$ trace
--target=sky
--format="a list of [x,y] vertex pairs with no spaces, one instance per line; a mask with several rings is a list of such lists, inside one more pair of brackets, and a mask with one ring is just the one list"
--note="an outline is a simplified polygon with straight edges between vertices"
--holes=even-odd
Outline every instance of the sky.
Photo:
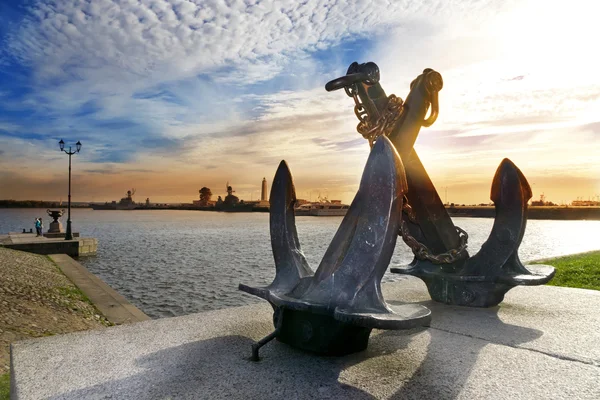
[[556,204],[600,195],[600,56],[592,44],[600,35],[600,2],[585,0],[389,0],[314,0],[0,0],[0,199],[67,200],[68,156],[59,151],[58,141],[83,143],[81,152],[73,156],[73,201],[105,201],[121,199],[129,188],[136,188],[137,201],[192,203],[203,185],[222,196],[228,181],[241,199],[258,199],[263,176],[270,183],[280,160],[285,159],[293,173],[298,198],[316,199],[318,195],[350,202],[355,195],[369,151],[368,143],[357,132],[352,100],[341,91],[327,93],[324,83],[345,73],[351,61],[378,63],[384,90],[405,99],[411,81],[428,67],[443,75],[444,86],[439,95],[440,115],[434,126],[421,129],[415,148],[443,201],[468,204],[488,202],[494,172],[504,157],[511,159],[527,177],[536,200],[541,193]]

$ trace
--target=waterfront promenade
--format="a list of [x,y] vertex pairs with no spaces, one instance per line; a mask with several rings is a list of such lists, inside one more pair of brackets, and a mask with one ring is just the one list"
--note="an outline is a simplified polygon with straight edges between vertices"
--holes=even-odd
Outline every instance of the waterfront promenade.
[[13,399],[59,398],[64,399],[100,398],[143,399],[503,399],[600,399],[600,333],[597,328],[600,324],[600,291],[544,286],[514,288],[500,306],[486,309],[448,306],[430,301],[423,282],[410,276],[399,281],[382,285],[385,298],[392,306],[406,302],[423,304],[432,310],[431,328],[406,331],[374,331],[366,351],[343,357],[318,357],[274,341],[261,348],[261,362],[250,362],[251,344],[273,331],[271,307],[265,302],[252,305],[114,327],[101,331],[85,332],[16,343],[12,346]]
[[[514,288],[500,306],[487,309],[448,306],[431,301],[422,282],[410,276],[383,285],[384,296],[392,306],[407,303],[423,304],[432,310],[432,327],[403,332],[374,331],[367,351],[340,358],[319,357],[298,351],[275,341],[261,350],[262,362],[249,362],[250,344],[272,331],[272,309],[265,303],[189,315],[181,317],[139,322],[103,329],[111,321],[99,312],[104,298],[108,300],[108,310],[119,295],[66,255],[41,256],[0,248],[1,286],[2,327],[4,369],[8,361],[7,346],[11,341],[11,394],[14,399],[58,398],[73,399],[109,396],[134,399],[185,398],[327,398],[403,399],[410,398],[566,398],[595,399],[600,396],[600,352],[596,345],[600,340],[599,291],[546,286]],[[86,285],[105,286],[107,292],[96,297]],[[91,331],[30,340],[25,339],[70,332],[80,330]],[[69,279],[92,296],[93,307]],[[16,299],[24,304],[12,305]]]
[[70,256],[83,256],[96,254],[98,245],[97,239],[93,238],[83,238],[77,233],[73,240],[65,240],[64,236],[52,238],[41,236],[36,236],[35,233],[23,233],[11,232],[5,235],[0,235],[0,246],[12,249],[30,252],[43,255],[56,254],[66,254]]

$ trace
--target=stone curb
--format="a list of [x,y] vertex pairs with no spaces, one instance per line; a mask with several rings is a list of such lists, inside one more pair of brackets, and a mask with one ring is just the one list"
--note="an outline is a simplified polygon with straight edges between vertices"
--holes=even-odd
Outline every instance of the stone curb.
[[48,257],[57,264],[62,272],[81,290],[98,309],[109,321],[117,325],[150,320],[151,318],[129,302],[126,298],[117,292],[99,278],[69,256],[65,254],[52,254]]

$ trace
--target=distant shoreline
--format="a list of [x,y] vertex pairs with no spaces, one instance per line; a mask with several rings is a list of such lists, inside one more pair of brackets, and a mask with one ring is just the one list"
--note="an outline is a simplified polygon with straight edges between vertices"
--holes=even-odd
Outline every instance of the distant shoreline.
[[[600,220],[600,207],[554,206],[529,206],[527,215],[528,219],[561,220]],[[180,206],[177,205],[156,207],[140,205],[140,207],[130,210],[124,211],[147,210],[177,210],[223,212],[227,213],[236,212],[269,212],[266,207],[250,209],[245,207],[226,209],[211,207],[195,207],[190,205]],[[486,218],[495,218],[495,206],[449,206],[446,209],[451,217]],[[66,205],[53,205],[56,203],[44,202],[17,202],[13,202],[9,205],[6,205],[5,201],[0,201],[0,209],[33,208],[66,208]],[[71,208],[91,208],[88,204],[84,205],[76,205],[72,204]]]
[[[528,206],[527,219],[550,220],[600,220],[600,207],[579,207],[563,206],[559,207],[555,206]],[[445,208],[451,217],[491,218],[495,217],[495,206],[455,206]]]

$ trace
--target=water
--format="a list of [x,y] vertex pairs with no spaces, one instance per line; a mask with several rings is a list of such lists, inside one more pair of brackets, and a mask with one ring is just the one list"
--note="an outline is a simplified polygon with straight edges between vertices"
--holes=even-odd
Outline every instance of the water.
[[[73,230],[99,240],[98,256],[79,258],[81,263],[151,317],[160,318],[253,303],[261,300],[241,292],[237,288],[239,283],[262,285],[270,283],[275,275],[270,245],[267,213],[226,213],[166,210],[138,211],[102,211],[87,209],[72,209]],[[564,221],[530,220],[520,250],[520,256],[523,261],[599,249],[600,221]],[[316,268],[343,217],[298,217],[297,222],[298,233],[303,250],[312,268]],[[0,234],[32,228],[35,217],[43,216],[45,228],[49,226],[50,218],[41,209],[0,209]],[[474,255],[487,238],[493,224],[493,219],[455,218],[454,223],[469,232],[469,252]],[[399,240],[390,266],[406,264],[412,260],[412,253],[403,242]],[[397,275],[386,273],[384,281],[397,280]]]

